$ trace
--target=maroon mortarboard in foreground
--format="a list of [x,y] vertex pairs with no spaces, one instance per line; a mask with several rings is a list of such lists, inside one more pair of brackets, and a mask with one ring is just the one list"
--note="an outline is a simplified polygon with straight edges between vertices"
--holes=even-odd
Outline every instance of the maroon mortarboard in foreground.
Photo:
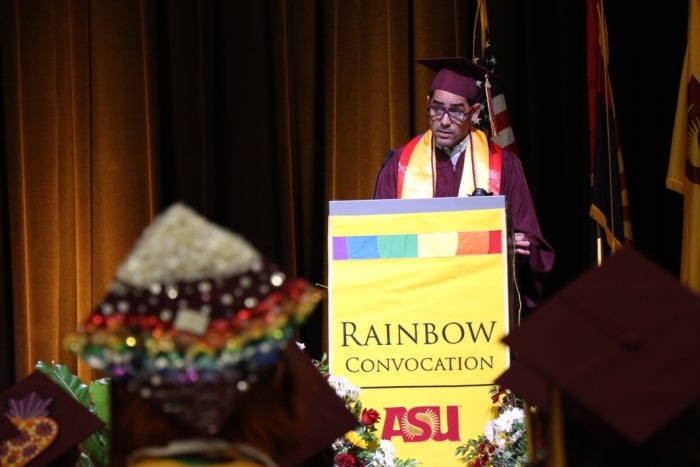
[[294,409],[297,414],[307,414],[312,417],[306,425],[305,437],[296,450],[281,458],[277,459],[281,467],[287,467],[303,465],[317,453],[331,445],[335,439],[356,428],[359,422],[349,410],[317,368],[312,363],[309,355],[302,351],[295,345],[290,345],[284,352],[284,359],[292,376],[294,389],[296,396],[294,400]]
[[[530,314],[504,341],[516,353],[520,363],[558,387],[568,396],[634,445],[640,445],[695,402],[700,394],[700,298],[681,285],[678,280],[630,247],[625,247],[606,259],[602,265],[585,273]],[[510,387],[515,393],[524,392],[524,388]]]
[[13,423],[10,421],[8,417],[0,413],[0,442],[18,435],[19,432]]
[[431,91],[442,90],[470,99],[470,101],[476,101],[484,92],[483,84],[488,77],[490,79],[494,75],[488,70],[473,62],[462,57],[440,57],[438,58],[427,58],[417,59],[416,62],[436,72],[437,72],[431,83]]
[[[41,467],[51,465],[60,465],[64,460],[74,466],[79,453],[77,447],[83,440],[102,427],[104,423],[48,377],[35,371],[11,387],[0,395],[0,412],[12,422],[20,433],[16,436],[0,440],[0,458],[2,465]],[[76,454],[74,459],[65,459],[72,453]]]
[[548,412],[550,404],[552,386],[547,380],[517,359],[513,359],[510,364],[507,370],[496,379],[496,383],[501,386],[509,389],[518,388],[517,395],[522,398],[530,405],[544,412]]

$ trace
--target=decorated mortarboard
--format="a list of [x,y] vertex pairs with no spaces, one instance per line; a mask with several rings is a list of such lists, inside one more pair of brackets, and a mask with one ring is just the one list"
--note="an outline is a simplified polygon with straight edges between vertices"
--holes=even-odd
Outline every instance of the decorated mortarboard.
[[[700,394],[700,298],[667,272],[630,247],[625,247],[608,257],[601,266],[586,272],[535,310],[504,339],[526,370],[554,385],[568,398],[634,446],[642,445],[697,402]],[[527,387],[528,378],[508,378],[509,389],[518,394],[533,390]]]
[[65,465],[75,466],[78,459],[80,443],[103,426],[103,422],[61,387],[48,377],[36,370],[0,394],[0,418],[8,420],[15,428],[15,434],[3,429],[0,439],[0,465],[18,467],[27,466],[36,467]]
[[[116,465],[162,465],[157,462],[176,453],[187,454],[192,464],[214,456],[222,462],[231,454],[227,447],[239,455],[241,446],[255,449],[259,453],[268,453],[274,465],[280,467],[293,467],[307,465],[332,465],[331,445],[336,439],[357,427],[358,421],[312,361],[311,357],[297,345],[288,345],[281,351],[278,365],[261,373],[260,380],[250,390],[243,394],[238,408],[225,423],[219,435],[207,438],[194,436],[181,426],[174,426],[162,412],[155,411],[136,395],[130,394],[118,385],[114,387],[115,405],[114,413],[126,415],[117,417],[114,430],[125,435],[112,437],[112,463]],[[139,424],[148,423],[148,429],[134,426],[137,419]],[[322,452],[321,459],[315,456]]]
[[321,298],[321,291],[303,279],[290,279],[274,264],[266,260],[243,236],[210,222],[183,203],[176,203],[158,215],[144,231],[125,261],[120,265],[107,293],[82,325],[66,340],[69,348],[92,367],[103,372],[141,397],[159,405],[163,412],[202,435],[215,435],[234,409],[240,397],[255,381],[257,373],[278,361],[281,351],[293,337],[297,327],[313,310]]

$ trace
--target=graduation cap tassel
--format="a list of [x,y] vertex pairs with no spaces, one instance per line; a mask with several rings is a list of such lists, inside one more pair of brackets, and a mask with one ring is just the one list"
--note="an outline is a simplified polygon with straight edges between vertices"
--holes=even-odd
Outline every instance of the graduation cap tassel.
[[485,80],[485,89],[487,108],[488,114],[491,133],[491,137],[497,137],[498,134],[493,117],[495,114],[493,108],[493,104],[491,90],[491,84],[488,75],[486,75]]

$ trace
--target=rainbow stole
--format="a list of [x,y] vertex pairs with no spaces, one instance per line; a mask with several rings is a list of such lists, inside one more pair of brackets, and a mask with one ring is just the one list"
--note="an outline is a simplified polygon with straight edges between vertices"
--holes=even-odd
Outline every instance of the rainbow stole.
[[[399,164],[397,186],[397,198],[429,198],[434,196],[433,176],[434,166],[434,148],[431,129],[415,137],[405,145],[401,153]],[[457,197],[469,196],[475,189],[474,180],[489,180],[488,191],[498,196],[500,190],[501,160],[501,149],[497,145],[489,143],[484,132],[479,130],[473,130],[465,150],[465,154],[471,154],[473,145],[474,160],[470,157],[465,157],[462,176]],[[474,173],[476,177],[468,176]]]

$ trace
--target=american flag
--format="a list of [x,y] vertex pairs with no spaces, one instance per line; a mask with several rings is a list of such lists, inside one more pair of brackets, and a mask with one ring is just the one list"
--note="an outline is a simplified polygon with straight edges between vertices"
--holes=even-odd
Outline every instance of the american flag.
[[[501,147],[519,155],[513,130],[509,120],[502,82],[498,78],[490,81],[491,87],[491,100],[488,101],[486,94],[481,102],[483,108],[489,110],[482,113],[483,118],[475,125],[490,135],[492,140]],[[489,31],[486,6],[486,0],[478,0],[476,18],[473,39],[473,61],[495,74],[496,61],[489,35]]]

